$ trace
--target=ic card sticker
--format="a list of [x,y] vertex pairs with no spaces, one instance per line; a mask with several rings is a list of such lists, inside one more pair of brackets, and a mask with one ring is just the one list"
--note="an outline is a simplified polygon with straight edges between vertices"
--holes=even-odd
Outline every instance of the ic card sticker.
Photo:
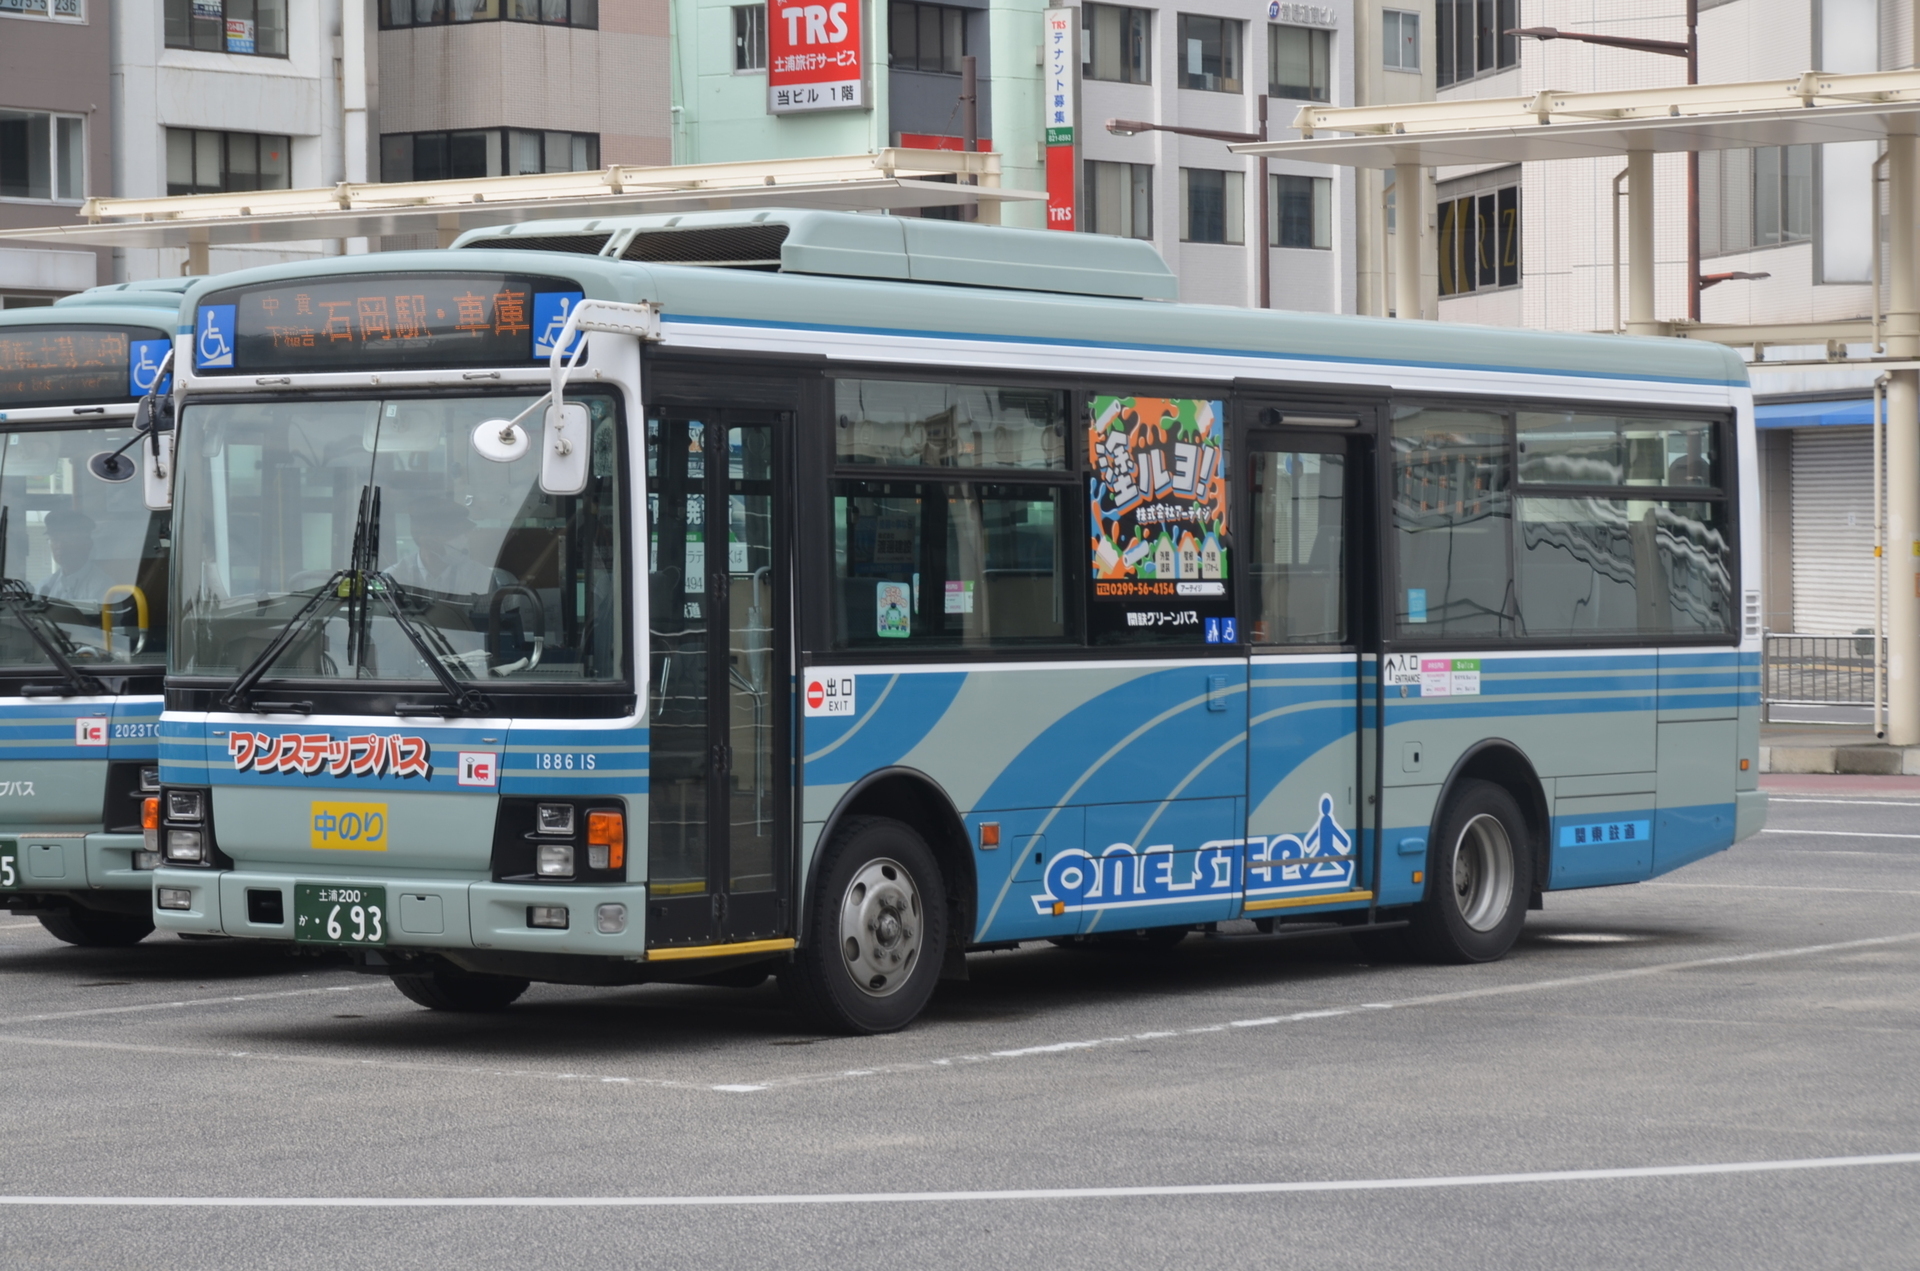
[[462,786],[479,787],[493,787],[498,785],[498,754],[493,752],[458,752],[458,784]]
[[1449,680],[1449,693],[1454,696],[1481,695],[1481,663],[1479,659],[1451,659],[1451,668]]
[[84,717],[75,720],[75,745],[87,747],[103,747],[108,745],[107,727],[109,722],[103,717]]
[[1443,697],[1452,695],[1452,660],[1445,658],[1423,658],[1420,663],[1421,675],[1421,696],[1426,697]]

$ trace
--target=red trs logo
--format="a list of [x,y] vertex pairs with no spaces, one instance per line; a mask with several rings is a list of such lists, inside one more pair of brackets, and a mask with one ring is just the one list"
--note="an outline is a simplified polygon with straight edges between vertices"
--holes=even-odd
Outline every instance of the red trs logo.
[[236,731],[230,737],[227,749],[237,771],[314,775],[324,770],[331,776],[378,776],[384,773],[399,777],[431,777],[430,744],[422,737],[366,735],[337,738],[324,734],[284,734],[276,738],[268,734]]

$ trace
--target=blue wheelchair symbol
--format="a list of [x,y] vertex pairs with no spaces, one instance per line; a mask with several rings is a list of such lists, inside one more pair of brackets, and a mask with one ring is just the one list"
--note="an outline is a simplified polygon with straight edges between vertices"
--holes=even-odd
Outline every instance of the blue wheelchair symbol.
[[[533,356],[537,359],[549,359],[574,305],[584,298],[584,292],[565,292],[561,293],[535,293],[533,305]],[[577,331],[574,338],[563,352],[563,356],[571,357],[584,337]]]
[[161,364],[171,346],[171,341],[165,339],[131,340],[129,346],[129,396],[140,397],[156,391],[163,394],[171,390],[171,374],[155,383]]
[[234,337],[236,325],[236,305],[204,305],[200,307],[195,336],[195,369],[230,368],[234,366]]

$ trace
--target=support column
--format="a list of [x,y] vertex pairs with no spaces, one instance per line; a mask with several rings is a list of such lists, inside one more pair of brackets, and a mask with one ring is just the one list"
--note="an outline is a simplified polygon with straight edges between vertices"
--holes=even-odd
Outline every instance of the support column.
[[1627,155],[1629,232],[1628,239],[1629,305],[1625,332],[1630,335],[1660,335],[1661,331],[1655,317],[1654,154],[1649,151],[1633,151]]
[[1424,169],[1418,164],[1396,164],[1395,169],[1395,231],[1393,235],[1396,316],[1403,319],[1422,318],[1422,249],[1424,222]]
[[[1886,398],[1888,604],[1887,609],[1888,743],[1903,746],[1920,744],[1920,572],[1920,417],[1920,371],[1892,372]],[[1886,329],[1889,356],[1903,360],[1920,358],[1920,280],[1916,280],[1916,178],[1920,178],[1920,139],[1910,135],[1888,138],[1891,236],[1888,267],[1890,290]]]
[[211,273],[209,262],[209,232],[203,229],[189,231],[187,273],[193,276],[204,277]]

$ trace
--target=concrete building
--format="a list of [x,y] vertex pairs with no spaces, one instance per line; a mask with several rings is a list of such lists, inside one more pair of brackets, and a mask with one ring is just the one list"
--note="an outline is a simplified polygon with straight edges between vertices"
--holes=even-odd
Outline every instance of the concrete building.
[[[1436,80],[1435,0],[1354,0],[1354,105],[1385,105],[1434,100]],[[1356,311],[1381,317],[1394,314],[1391,233],[1397,232],[1397,200],[1392,171],[1361,170],[1356,175]],[[1424,316],[1434,316],[1437,299],[1437,257],[1426,252],[1422,291]],[[1430,174],[1422,192],[1416,230],[1430,218],[1434,201]]]
[[[86,197],[111,190],[114,134],[109,60],[111,33],[108,0],[5,0],[0,5],[0,228],[11,229],[70,222]],[[0,309],[35,305],[112,279],[111,253],[106,250],[56,250],[10,245],[0,248]]]

